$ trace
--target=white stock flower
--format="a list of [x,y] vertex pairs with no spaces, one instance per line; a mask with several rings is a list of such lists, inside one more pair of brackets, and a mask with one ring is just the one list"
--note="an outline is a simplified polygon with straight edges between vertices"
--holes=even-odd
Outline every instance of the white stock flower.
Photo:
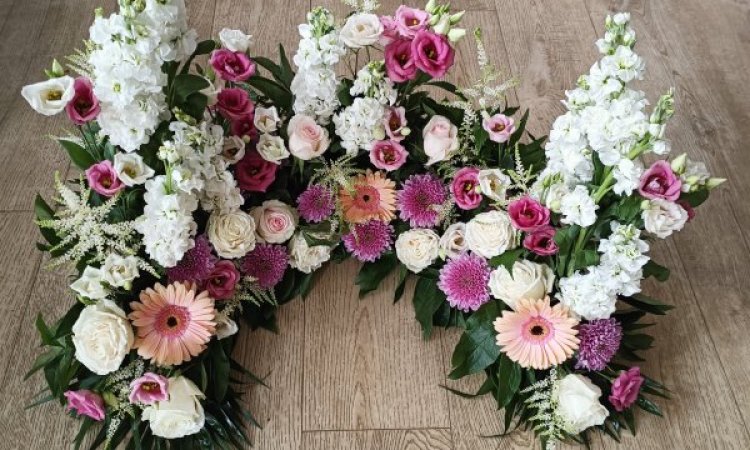
[[569,374],[557,382],[557,387],[555,391],[557,406],[555,413],[564,421],[567,433],[577,434],[593,426],[602,425],[609,414],[608,410],[598,401],[602,394],[600,388],[592,383],[587,377],[576,374]]
[[439,257],[439,244],[440,238],[432,229],[411,229],[399,235],[395,243],[396,254],[399,260],[411,271],[415,273],[419,273],[433,263]]
[[242,211],[238,210],[223,214],[219,213],[215,213],[211,215],[208,221],[206,232],[211,243],[219,256],[223,258],[234,259],[242,257],[255,248],[256,242],[256,224],[252,216]]
[[247,35],[240,30],[224,28],[219,33],[219,37],[222,44],[225,48],[234,52],[246,52],[252,43],[253,40],[251,35]]
[[499,169],[495,168],[493,169],[488,169],[480,170],[478,176],[479,184],[482,194],[494,201],[502,201],[506,200],[506,191],[513,183],[509,176]]
[[582,185],[577,185],[574,190],[567,194],[561,201],[560,210],[563,216],[562,223],[578,225],[582,227],[587,227],[593,225],[597,219],[596,212],[598,208],[586,187]]
[[588,320],[603,319],[609,318],[616,308],[618,282],[612,279],[612,275],[609,269],[599,266],[589,267],[589,272],[585,274],[578,272],[569,277],[560,279],[559,284],[560,291],[557,296],[562,304],[570,308],[575,314]]
[[200,401],[205,396],[195,384],[184,376],[168,378],[168,400],[158,402],[145,408],[142,413],[142,419],[148,421],[152,433],[156,436],[168,439],[176,439],[198,433],[203,429],[205,422],[205,413]]
[[613,192],[619,195],[626,196],[630,195],[638,186],[643,172],[643,167],[640,161],[634,161],[627,158],[622,158],[614,168],[613,175],[616,182],[613,187]]
[[150,178],[154,176],[155,172],[152,168],[145,164],[142,157],[136,153],[117,153],[114,157],[114,167],[119,179],[127,186],[133,186],[143,184]]
[[673,232],[682,230],[688,219],[688,213],[683,207],[676,203],[661,199],[653,199],[648,202],[648,206],[642,213],[646,231],[662,239],[669,237]]
[[289,158],[290,154],[285,145],[284,141],[281,137],[268,134],[262,134],[259,139],[256,148],[261,157],[267,161],[277,164],[281,164],[282,161]]
[[326,262],[330,259],[331,253],[331,247],[324,245],[310,246],[302,233],[297,233],[292,238],[289,244],[289,254],[290,258],[289,263],[291,267],[308,274],[318,269]]
[[104,298],[107,296],[108,292],[102,284],[103,279],[103,275],[100,269],[91,266],[87,266],[80,277],[69,286],[76,292],[83,297],[94,300],[99,300]]
[[112,286],[129,288],[131,282],[139,276],[138,259],[136,256],[122,256],[115,253],[111,253],[106,258],[101,268],[102,278],[105,282]]
[[62,76],[33,84],[24,86],[21,91],[23,97],[36,112],[48,116],[55,115],[62,111],[73,97],[75,92],[73,87],[74,79],[69,76]]
[[262,243],[280,244],[290,239],[295,232],[298,222],[298,213],[294,208],[278,200],[267,200],[259,206],[252,209],[250,213],[254,220],[256,226],[255,231],[258,241]]
[[385,113],[385,108],[377,99],[368,97],[364,98],[359,97],[354,99],[353,104],[334,116],[335,132],[341,139],[341,144],[349,155],[356,155],[360,149],[368,150],[374,141],[384,139],[385,135],[383,120]]
[[539,264],[526,260],[517,260],[512,267],[512,273],[504,266],[500,266],[491,273],[489,284],[492,295],[496,298],[501,300],[513,310],[520,299],[527,299],[536,300],[545,298],[552,290],[555,277],[553,272],[546,264]]
[[478,214],[467,223],[465,239],[468,249],[477,254],[485,258],[490,259],[516,247],[517,247],[519,237],[511,221],[509,215],[504,211],[496,210]]
[[112,301],[104,299],[95,304],[87,306],[82,310],[72,329],[72,341],[76,350],[75,355],[76,359],[93,372],[99,375],[106,375],[120,368],[123,360],[130,351],[134,341],[134,334],[130,323],[123,310]]
[[356,49],[376,44],[383,32],[383,26],[378,16],[374,14],[364,13],[352,14],[341,29],[340,36],[344,44],[351,48]]
[[440,257],[444,259],[449,258],[455,258],[461,255],[467,248],[465,237],[466,223],[458,222],[450,225],[445,231],[439,242],[439,249]]
[[258,131],[262,133],[273,133],[277,131],[280,119],[276,106],[267,107],[259,106],[255,109],[254,124]]

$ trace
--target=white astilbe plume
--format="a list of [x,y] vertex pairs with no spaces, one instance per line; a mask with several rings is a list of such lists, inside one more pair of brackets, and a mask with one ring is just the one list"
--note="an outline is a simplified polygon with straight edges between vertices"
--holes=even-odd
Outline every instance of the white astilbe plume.
[[379,8],[381,6],[377,0],[342,0],[342,4],[343,3],[348,6],[353,10],[359,13],[371,13]]
[[558,377],[556,368],[553,366],[547,378],[541,380],[521,391],[521,394],[531,394],[525,399],[526,407],[535,411],[534,415],[528,419],[533,424],[533,428],[536,434],[546,442],[545,450],[555,450],[557,442],[562,440],[565,435],[565,426],[564,422],[556,413],[557,406],[556,393]]

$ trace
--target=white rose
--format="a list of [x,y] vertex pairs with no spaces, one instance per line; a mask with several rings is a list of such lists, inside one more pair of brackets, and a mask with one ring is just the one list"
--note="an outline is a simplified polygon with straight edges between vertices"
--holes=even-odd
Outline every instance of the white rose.
[[316,123],[312,117],[297,114],[293,117],[288,124],[289,150],[294,156],[302,160],[309,160],[322,155],[328,148],[330,144],[330,138],[327,130]]
[[419,273],[432,264],[439,255],[439,244],[440,238],[433,230],[427,229],[411,229],[399,235],[395,243],[396,254],[399,260],[410,270],[415,273]]
[[207,232],[209,239],[217,253],[220,257],[233,259],[242,257],[255,248],[256,240],[255,235],[256,225],[252,216],[240,210],[222,214],[215,213],[210,216],[207,226]]
[[72,328],[72,340],[76,350],[75,355],[76,359],[93,372],[99,375],[106,375],[120,368],[122,362],[131,349],[134,341],[133,331],[124,311],[111,300],[104,299],[96,304],[85,307]]
[[465,233],[466,227],[465,223],[459,222],[450,225],[444,233],[439,242],[439,250],[441,258],[456,258],[467,249],[465,238]]
[[175,439],[194,434],[199,432],[204,428],[205,416],[204,410],[200,402],[205,396],[195,384],[184,376],[169,378],[168,383],[168,400],[158,402],[144,409],[142,415],[143,420],[147,420],[153,434],[166,439]]
[[105,282],[112,286],[129,288],[132,281],[139,276],[138,262],[138,258],[134,256],[128,256],[124,257],[115,253],[111,253],[106,258],[101,268],[102,278]]
[[512,224],[509,215],[504,211],[496,210],[479,214],[469,221],[466,227],[466,237],[467,247],[473,252],[488,259],[502,254],[506,251],[515,248],[518,244],[518,236],[516,231]]
[[682,230],[688,219],[688,213],[683,207],[676,203],[661,199],[655,199],[648,202],[648,208],[642,212],[642,217],[644,221],[646,231],[651,233],[660,238],[664,239],[671,235],[673,232]]
[[254,124],[257,130],[262,133],[273,133],[277,131],[280,120],[278,112],[275,106],[267,108],[260,106],[255,109]]
[[360,48],[372,45],[377,43],[384,30],[382,23],[377,15],[366,13],[355,14],[350,16],[340,32],[340,36],[345,45],[351,48]]
[[267,161],[279,164],[290,156],[290,154],[286,147],[282,138],[278,136],[274,136],[269,134],[262,134],[257,144],[257,150],[261,157]]
[[107,289],[102,285],[103,277],[101,270],[90,266],[87,266],[80,278],[71,284],[70,287],[80,295],[93,300],[99,300],[105,298],[108,293]]
[[505,201],[507,188],[513,184],[509,176],[504,173],[499,169],[486,169],[479,171],[478,178],[479,184],[482,194],[491,199],[497,201]]
[[242,160],[246,152],[246,145],[244,140],[238,136],[229,136],[224,139],[221,156],[228,164],[234,164]]
[[238,327],[237,323],[223,312],[217,310],[214,320],[216,324],[215,332],[217,339],[221,340],[231,336],[238,332]]
[[136,153],[117,153],[114,157],[114,168],[117,173],[119,179],[127,186],[133,186],[143,184],[149,179],[154,176],[155,172],[152,168],[145,164],[142,157]]
[[598,401],[602,391],[585,376],[574,374],[570,374],[559,380],[556,392],[558,404],[556,414],[562,418],[566,425],[567,431],[572,434],[577,434],[592,426],[603,424],[608,415],[608,410]]
[[69,76],[55,78],[29,85],[23,86],[21,93],[23,97],[36,112],[48,116],[56,115],[63,110],[74,95],[74,79]]
[[492,295],[507,304],[513,310],[520,299],[543,299],[552,290],[555,277],[553,272],[546,264],[539,264],[526,260],[515,261],[511,274],[504,265],[499,267],[491,273],[489,285]]
[[298,223],[298,215],[295,209],[288,205],[277,200],[267,200],[260,206],[253,208],[250,212],[256,224],[256,236],[260,242],[275,244],[280,244],[287,241],[293,235]]
[[314,246],[310,247],[305,238],[301,233],[297,233],[291,240],[289,246],[290,266],[304,273],[309,274],[321,267],[323,263],[327,262],[330,258],[331,248],[324,245]]
[[450,158],[455,151],[459,149],[458,128],[454,125],[445,117],[437,115],[432,117],[423,130],[423,144],[425,153],[429,159],[427,163],[428,166],[433,164]]
[[224,28],[219,33],[219,37],[222,44],[225,48],[234,52],[246,52],[252,43],[252,36],[246,34],[239,30]]

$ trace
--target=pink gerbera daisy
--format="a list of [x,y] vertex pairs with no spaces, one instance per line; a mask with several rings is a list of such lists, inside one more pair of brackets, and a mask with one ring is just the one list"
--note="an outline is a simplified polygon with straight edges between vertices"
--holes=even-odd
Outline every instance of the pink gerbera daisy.
[[332,192],[324,186],[319,184],[309,186],[297,199],[299,215],[308,222],[317,223],[329,218],[335,209],[335,204]]
[[242,262],[241,269],[247,275],[255,279],[258,286],[262,289],[271,289],[282,280],[288,264],[288,259],[286,249],[283,245],[258,244],[254,249],[246,255]]
[[394,229],[388,223],[376,220],[372,220],[368,222],[352,226],[349,233],[345,234],[342,239],[347,250],[355,256],[358,260],[368,262],[373,262],[382,256],[392,245],[392,236]]
[[504,311],[502,315],[494,321],[494,326],[497,333],[497,344],[508,357],[523,367],[544,370],[562,363],[572,356],[579,345],[578,331],[574,328],[579,322],[570,316],[568,308],[560,304],[550,307],[550,299],[548,298],[536,300],[523,299],[518,302],[514,311]]
[[438,286],[446,295],[450,306],[463,311],[476,311],[480,306],[488,301],[490,297],[488,285],[490,277],[490,269],[486,260],[480,256],[469,253],[465,253],[454,259],[450,259],[440,271]]
[[179,365],[200,354],[205,348],[215,331],[215,316],[214,301],[205,291],[197,293],[194,284],[181,283],[177,282],[165,287],[157,283],[153,289],[149,288],[140,293],[140,302],[130,302],[131,311],[129,317],[137,331],[134,347],[143,358],[152,360],[154,364],[161,366]]
[[398,205],[401,219],[410,223],[411,227],[433,227],[437,225],[443,205],[447,198],[447,194],[446,189],[442,181],[437,177],[431,174],[424,174],[420,175],[411,175],[403,184],[403,188],[398,193]]

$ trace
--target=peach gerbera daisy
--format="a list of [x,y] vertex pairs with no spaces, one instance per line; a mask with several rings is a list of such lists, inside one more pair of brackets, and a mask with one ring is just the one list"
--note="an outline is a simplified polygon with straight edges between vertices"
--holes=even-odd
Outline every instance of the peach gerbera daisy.
[[215,319],[214,299],[205,291],[198,293],[194,284],[176,282],[165,287],[157,283],[153,289],[149,288],[140,293],[140,302],[131,302],[130,306],[133,311],[128,316],[137,330],[134,347],[143,358],[150,359],[159,366],[178,365],[200,354],[205,348],[215,331]]
[[372,220],[377,220],[388,222],[393,219],[396,206],[395,182],[385,177],[382,172],[373,172],[369,170],[364,174],[357,175],[352,181],[351,187],[340,189],[340,198],[345,220],[350,223],[362,223]]
[[504,311],[502,315],[494,321],[494,327],[497,332],[497,344],[508,357],[523,367],[543,370],[562,363],[570,357],[579,346],[578,331],[574,328],[579,322],[570,316],[568,308],[560,304],[551,307],[548,297],[542,300],[532,300],[524,299],[519,301],[514,311]]

